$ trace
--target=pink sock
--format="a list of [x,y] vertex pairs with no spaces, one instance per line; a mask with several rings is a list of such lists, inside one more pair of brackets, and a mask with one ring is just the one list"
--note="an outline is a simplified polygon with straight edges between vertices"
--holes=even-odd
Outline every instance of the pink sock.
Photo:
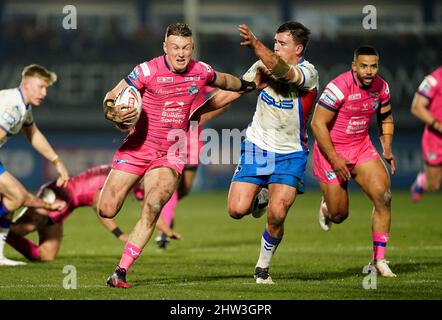
[[384,259],[386,246],[389,239],[389,233],[383,232],[372,232],[373,246],[373,260],[379,260]]
[[178,201],[178,193],[179,192],[175,191],[169,200],[164,206],[161,213],[161,216],[165,223],[170,227],[172,223],[172,221],[174,217],[175,211]]
[[22,237],[9,233],[7,237],[6,242],[19,252],[28,259],[31,260],[38,260],[40,259],[39,250],[38,246],[31,241],[23,237]]
[[417,185],[423,189],[424,191],[426,188],[426,176],[425,172],[420,172],[417,177]]
[[142,250],[143,249],[138,248],[135,246],[129,243],[127,243],[125,247],[120,261],[118,265],[119,267],[125,269],[127,272],[131,266],[139,256],[141,254]]

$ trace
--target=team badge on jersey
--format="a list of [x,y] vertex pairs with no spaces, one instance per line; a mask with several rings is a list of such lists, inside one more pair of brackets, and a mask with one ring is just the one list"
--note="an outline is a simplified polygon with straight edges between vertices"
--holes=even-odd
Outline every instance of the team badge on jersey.
[[235,176],[237,174],[241,171],[241,166],[237,166],[237,168],[235,170],[233,175]]
[[189,94],[193,95],[194,94],[198,93],[199,92],[199,88],[198,87],[194,82],[189,88],[188,90]]
[[372,102],[372,110],[376,110],[379,106],[379,101],[375,100]]
[[430,161],[433,161],[437,159],[437,155],[436,154],[432,152],[428,152],[427,156]]
[[337,176],[335,172],[333,171],[327,171],[326,174],[327,179],[329,180],[333,180],[337,178]]

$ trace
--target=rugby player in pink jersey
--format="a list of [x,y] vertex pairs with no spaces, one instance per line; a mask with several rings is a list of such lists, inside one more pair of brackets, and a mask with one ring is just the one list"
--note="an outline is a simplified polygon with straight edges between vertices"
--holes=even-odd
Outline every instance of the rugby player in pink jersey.
[[[58,201],[63,201],[67,204],[63,209],[55,211],[41,208],[30,208],[15,222],[11,225],[11,229],[6,241],[9,244],[28,259],[32,261],[51,261],[55,259],[59,251],[61,245],[63,234],[63,225],[67,218],[73,213],[75,209],[82,207],[91,207],[95,210],[100,193],[108,174],[112,168],[110,165],[101,165],[89,169],[69,179],[66,186],[57,186],[56,181],[49,182],[41,186],[37,194],[41,198],[51,203],[56,199]],[[96,215],[101,223],[121,241],[125,244],[128,235],[122,232],[113,219],[106,219]],[[163,223],[161,222],[156,225],[161,231],[169,237],[175,239],[181,239],[180,235],[174,232]],[[25,238],[26,234],[38,231],[39,245],[34,244],[31,240]]]
[[323,230],[328,231],[333,223],[341,223],[348,217],[349,211],[348,182],[352,177],[374,204],[372,220],[373,256],[369,265],[370,271],[379,273],[385,277],[396,277],[390,269],[384,256],[386,247],[389,237],[391,218],[391,203],[390,178],[386,167],[372,143],[369,136],[369,128],[372,117],[376,114],[380,132],[380,139],[383,151],[383,158],[391,165],[391,174],[395,173],[395,162],[392,150],[392,140],[394,128],[393,119],[390,102],[390,94],[388,84],[378,75],[379,65],[379,56],[375,48],[365,45],[355,50],[351,70],[340,75],[329,83],[325,88],[316,107],[312,120],[311,126],[316,140],[313,153],[313,174],[318,180],[323,193],[319,213],[319,221]]
[[188,25],[183,23],[174,23],[167,28],[163,47],[165,55],[160,56],[136,66],[128,77],[118,83],[116,87],[106,94],[103,105],[105,117],[123,128],[131,125],[136,118],[136,110],[122,110],[122,106],[114,106],[115,98],[120,91],[129,85],[136,87],[142,96],[142,111],[139,119],[114,157],[113,168],[109,174],[101,194],[98,206],[101,217],[113,218],[119,211],[129,190],[142,178],[144,178],[145,199],[140,218],[131,232],[120,261],[114,272],[108,279],[107,284],[113,287],[129,288],[126,278],[127,271],[139,256],[150,238],[162,208],[176,190],[186,160],[180,151],[188,129],[192,103],[203,86],[211,86],[231,91],[253,91],[257,87],[253,81],[246,81],[228,74],[217,72],[205,63],[192,60],[194,45],[191,31]]
[[425,128],[422,138],[422,155],[424,162],[424,170],[418,174],[411,188],[411,199],[416,202],[420,201],[423,195],[424,191],[436,192],[440,189],[442,178],[442,65],[433,72],[425,77],[423,81],[420,85],[414,97],[412,104],[411,111],[413,115],[425,124]]

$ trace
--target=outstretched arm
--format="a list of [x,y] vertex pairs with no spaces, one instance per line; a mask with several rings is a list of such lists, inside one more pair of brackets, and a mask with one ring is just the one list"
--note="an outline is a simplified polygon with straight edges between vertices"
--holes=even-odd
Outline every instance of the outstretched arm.
[[57,180],[57,186],[66,186],[69,178],[69,174],[66,168],[61,160],[47,140],[45,136],[41,132],[38,128],[35,123],[28,126],[24,126],[22,130],[33,147],[36,150],[44,157],[53,163],[60,177]]
[[225,90],[229,91],[240,92],[248,92],[256,90],[256,83],[252,81],[247,81],[239,78],[227,73],[223,73],[215,71],[216,73],[216,78],[212,86]]
[[263,63],[268,70],[277,78],[286,81],[294,83],[298,86],[302,85],[303,80],[303,76],[302,72],[298,66],[291,65],[289,64],[273,52],[268,48],[259,40],[256,37],[246,24],[242,24],[237,28],[240,32],[240,36],[245,40],[239,44],[243,46],[247,46],[251,47],[254,51],[256,55]]

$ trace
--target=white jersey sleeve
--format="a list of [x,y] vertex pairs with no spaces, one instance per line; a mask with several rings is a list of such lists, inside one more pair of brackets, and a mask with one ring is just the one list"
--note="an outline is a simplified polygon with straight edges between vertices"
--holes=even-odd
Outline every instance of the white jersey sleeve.
[[252,65],[242,77],[244,80],[249,81],[253,81],[259,68],[265,68],[265,67],[261,60],[258,60]]
[[0,142],[0,146],[6,142],[8,135],[13,135],[19,133],[23,125],[31,125],[33,122],[32,110],[31,106],[26,106],[23,101],[20,91],[17,89],[7,89],[0,91],[0,128],[4,130],[8,134]]
[[301,70],[302,76],[302,81],[299,87],[300,89],[309,90],[314,89],[312,88],[318,87],[317,86],[319,79],[318,73],[314,66],[310,63],[304,60],[304,61],[297,65],[297,67]]

